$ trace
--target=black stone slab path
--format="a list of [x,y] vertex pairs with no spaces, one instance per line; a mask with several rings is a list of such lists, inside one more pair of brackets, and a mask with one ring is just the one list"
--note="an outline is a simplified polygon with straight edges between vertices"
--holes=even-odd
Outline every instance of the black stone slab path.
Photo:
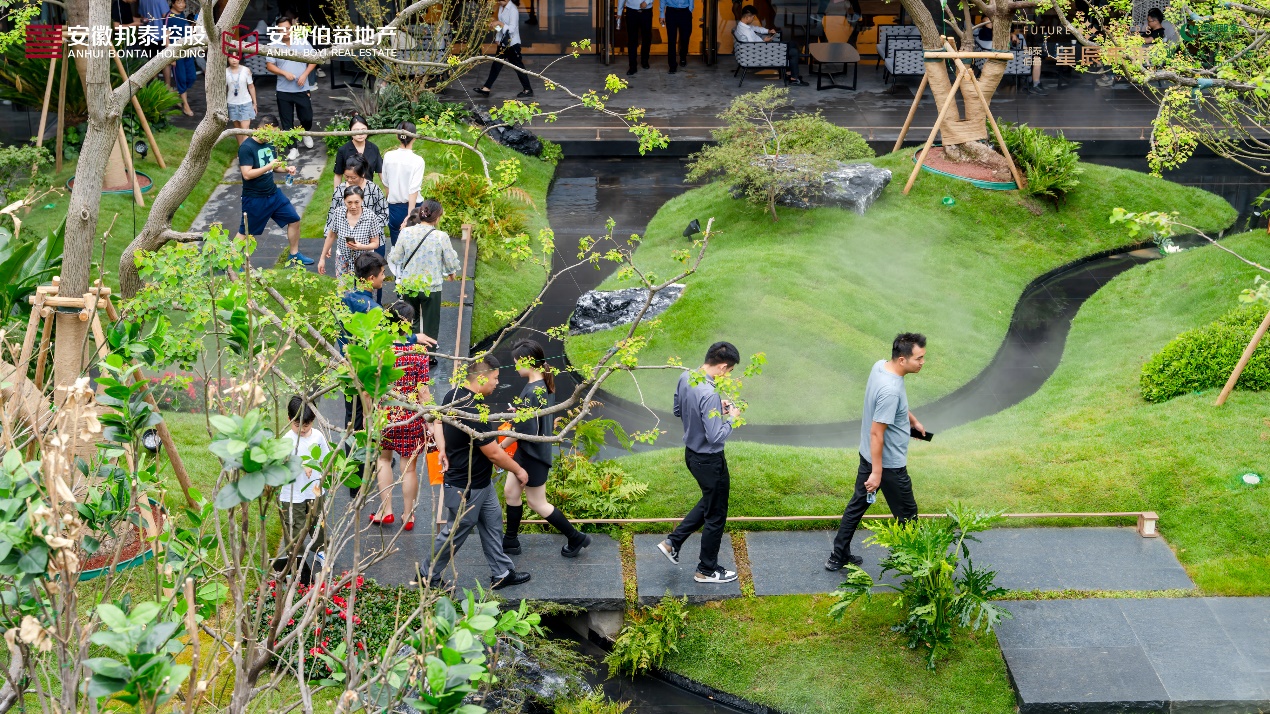
[[1004,603],[1015,617],[997,624],[996,634],[1018,694],[1020,714],[1059,712],[1270,712],[1270,598],[1162,598],[1158,599],[1082,600]]

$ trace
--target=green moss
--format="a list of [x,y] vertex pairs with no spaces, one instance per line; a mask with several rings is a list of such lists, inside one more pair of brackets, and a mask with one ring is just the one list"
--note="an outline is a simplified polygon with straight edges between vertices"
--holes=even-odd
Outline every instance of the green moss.
[[[913,442],[909,456],[917,499],[922,512],[939,512],[952,501],[1011,512],[1154,510],[1160,514],[1160,529],[1197,585],[1207,594],[1270,596],[1270,488],[1240,486],[1236,477],[1248,470],[1266,473],[1270,394],[1236,390],[1223,408],[1213,407],[1216,390],[1181,396],[1161,404],[1147,404],[1139,394],[1141,365],[1179,333],[1214,320],[1236,305],[1237,286],[1249,284],[1257,270],[1210,246],[1140,266],[1121,275],[1088,300],[1074,320],[1061,364],[1040,391],[1009,410],[939,434],[931,444]],[[855,450],[793,448],[739,442],[728,447],[734,494],[729,507],[733,515],[831,515],[840,512],[854,485]],[[624,458],[625,469],[650,484],[649,495],[637,505],[636,516],[680,516],[700,495],[683,470],[681,453],[675,448]],[[1225,245],[1259,262],[1270,260],[1270,248],[1261,237],[1250,234],[1229,238]],[[835,383],[816,387],[834,392]],[[804,527],[831,527],[830,521]],[[886,513],[880,503],[872,512]]]
[[[930,339],[927,366],[908,388],[915,407],[944,396],[969,381],[990,362],[1006,332],[1014,306],[1024,286],[1039,275],[1081,257],[1133,242],[1122,227],[1107,223],[1113,208],[1178,211],[1186,222],[1210,230],[1232,223],[1236,212],[1218,196],[1130,171],[1085,164],[1081,182],[1057,212],[1049,208],[1036,216],[1016,193],[988,191],[942,176],[922,173],[908,197],[901,194],[913,152],[904,151],[873,160],[896,176],[882,198],[863,216],[835,208],[777,210],[781,221],[773,223],[762,209],[731,198],[719,183],[693,190],[665,204],[650,224],[636,261],[659,276],[672,276],[682,268],[670,254],[687,243],[679,234],[688,220],[714,218],[717,234],[698,273],[688,279],[685,295],[661,317],[657,329],[641,328],[650,339],[640,361],[655,365],[673,356],[695,366],[711,341],[734,341],[744,354],[765,351],[769,362],[763,376],[747,381],[746,393],[752,405],[747,417],[756,423],[805,423],[857,418],[866,375],[874,361],[886,358],[895,333],[907,330],[925,332]],[[575,365],[592,364],[617,337],[613,330],[568,338],[568,355]],[[669,410],[674,374],[640,372],[640,385],[649,405]],[[626,399],[640,399],[632,377],[619,373],[605,387]],[[602,288],[616,288],[623,282],[611,277]],[[941,204],[945,195],[956,199],[951,209]]]

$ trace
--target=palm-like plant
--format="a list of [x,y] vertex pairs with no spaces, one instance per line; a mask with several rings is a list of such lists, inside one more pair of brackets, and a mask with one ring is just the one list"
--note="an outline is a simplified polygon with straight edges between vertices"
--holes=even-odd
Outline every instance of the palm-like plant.
[[29,309],[25,298],[34,293],[37,287],[60,270],[64,243],[64,233],[65,221],[39,241],[20,242],[7,228],[0,228],[0,318],[0,323],[7,322],[13,317],[25,314]]
[[[945,519],[915,519],[903,524],[889,520],[871,528],[874,534],[865,543],[889,548],[889,555],[881,562],[883,574],[891,570],[903,578],[899,586],[886,585],[900,593],[898,606],[907,609],[906,620],[892,629],[907,635],[909,648],[926,647],[928,668],[934,669],[936,660],[950,650],[956,628],[987,629],[1002,619],[1011,617],[1009,612],[993,604],[992,599],[1007,591],[994,586],[995,571],[976,569],[970,559],[967,541],[978,541],[970,533],[987,530],[999,517],[998,513],[973,512],[958,503],[947,509]],[[862,597],[868,597],[875,583],[870,575],[856,566],[850,566],[847,579],[833,594],[837,600],[828,613],[838,620],[850,605]]]

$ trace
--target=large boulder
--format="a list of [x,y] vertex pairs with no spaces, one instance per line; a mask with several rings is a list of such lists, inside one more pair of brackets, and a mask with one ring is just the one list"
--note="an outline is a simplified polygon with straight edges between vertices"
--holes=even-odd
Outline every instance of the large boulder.
[[[648,298],[648,290],[641,288],[628,288],[612,291],[588,291],[578,298],[575,309],[570,318],[570,335],[587,334],[633,322]],[[643,318],[649,319],[661,314],[683,295],[683,284],[674,284],[656,293]]]
[[[779,205],[805,209],[824,206],[834,206],[850,210],[862,215],[881,195],[892,179],[892,171],[864,163],[832,162],[837,168],[821,172],[810,170],[809,164],[820,165],[810,157],[801,155],[783,155],[777,158],[765,157],[754,160],[756,165],[761,163],[788,177],[776,198]],[[741,197],[745,186],[733,186],[733,197]]]
[[487,112],[482,111],[477,113],[478,119],[482,125],[494,127],[488,135],[495,141],[525,155],[537,157],[541,154],[543,146],[541,141],[530,131],[492,119]]

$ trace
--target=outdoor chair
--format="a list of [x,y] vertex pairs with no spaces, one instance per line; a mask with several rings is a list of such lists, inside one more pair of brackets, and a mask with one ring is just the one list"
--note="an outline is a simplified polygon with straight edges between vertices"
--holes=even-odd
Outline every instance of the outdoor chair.
[[787,68],[787,55],[786,44],[779,42],[745,42],[738,38],[735,43],[733,54],[738,66],[733,75],[739,74],[740,78],[738,86],[742,86],[747,73],[751,71],[772,70],[778,71],[784,82],[788,83],[785,72]]
[[[876,47],[879,60],[883,60],[888,56],[890,40],[895,39],[902,40],[914,38],[920,39],[920,30],[914,25],[890,25],[878,24],[877,29],[877,36]],[[879,62],[880,66],[885,62]]]
[[920,76],[925,72],[924,51],[920,37],[895,37],[887,36],[883,66],[883,80],[888,83],[897,76]]

